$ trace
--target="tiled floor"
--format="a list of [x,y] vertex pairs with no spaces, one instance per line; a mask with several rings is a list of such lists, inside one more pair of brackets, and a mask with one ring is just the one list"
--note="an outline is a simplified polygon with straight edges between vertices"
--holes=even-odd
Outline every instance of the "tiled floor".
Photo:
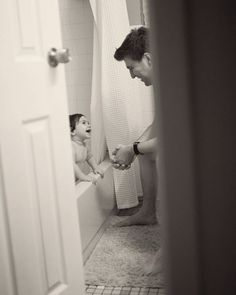
[[165,290],[163,289],[156,288],[136,287],[119,287],[101,286],[97,286],[87,285],[86,288],[86,294],[89,295],[166,295]]

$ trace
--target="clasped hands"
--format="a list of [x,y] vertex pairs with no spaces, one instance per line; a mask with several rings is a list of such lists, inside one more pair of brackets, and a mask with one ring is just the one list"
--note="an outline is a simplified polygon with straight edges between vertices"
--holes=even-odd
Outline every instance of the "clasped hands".
[[134,154],[133,147],[132,145],[125,145],[119,144],[112,153],[112,155],[111,162],[113,167],[120,170],[126,170],[130,168],[132,163],[134,160],[136,155]]

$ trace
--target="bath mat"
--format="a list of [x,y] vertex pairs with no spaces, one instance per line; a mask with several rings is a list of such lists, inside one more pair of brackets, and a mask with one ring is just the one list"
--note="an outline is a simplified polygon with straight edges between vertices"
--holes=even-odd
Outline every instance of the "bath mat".
[[163,273],[148,275],[144,274],[144,267],[153,260],[155,253],[159,249],[160,241],[159,227],[155,225],[118,227],[114,225],[126,217],[113,216],[110,220],[109,225],[105,231],[85,265],[84,269],[85,279],[85,283],[91,285],[118,286],[129,286],[152,287],[164,287],[164,278]]

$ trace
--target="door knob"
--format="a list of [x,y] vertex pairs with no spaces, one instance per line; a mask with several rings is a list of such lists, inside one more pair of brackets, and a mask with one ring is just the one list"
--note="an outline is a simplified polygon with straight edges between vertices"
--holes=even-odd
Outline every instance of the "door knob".
[[59,64],[57,63],[67,63],[72,59],[69,52],[69,49],[65,48],[61,49],[51,48],[49,52],[48,53],[48,62],[51,67],[55,67]]

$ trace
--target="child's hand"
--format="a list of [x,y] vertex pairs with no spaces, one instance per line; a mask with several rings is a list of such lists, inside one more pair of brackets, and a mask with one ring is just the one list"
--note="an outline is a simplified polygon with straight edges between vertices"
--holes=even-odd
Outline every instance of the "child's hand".
[[96,177],[93,175],[89,175],[91,174],[87,175],[82,179],[80,180],[84,181],[91,182],[96,185],[97,181]]
[[96,167],[98,168],[94,169],[94,173],[97,174],[99,174],[101,177],[102,179],[104,176],[104,172],[100,167]]

